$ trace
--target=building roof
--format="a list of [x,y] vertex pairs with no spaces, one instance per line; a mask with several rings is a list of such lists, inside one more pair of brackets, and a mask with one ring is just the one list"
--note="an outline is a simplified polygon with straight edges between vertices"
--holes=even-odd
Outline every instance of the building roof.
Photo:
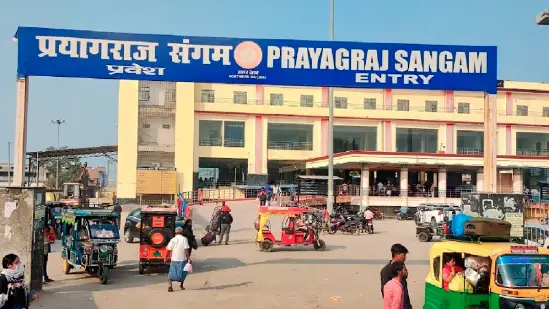
[[44,151],[32,152],[27,152],[27,155],[33,158],[39,157],[37,159],[52,158],[72,156],[80,157],[91,156],[97,155],[102,156],[102,155],[107,156],[117,153],[118,149],[118,145],[114,145],[110,146],[104,146],[81,148],[76,148],[60,149]]

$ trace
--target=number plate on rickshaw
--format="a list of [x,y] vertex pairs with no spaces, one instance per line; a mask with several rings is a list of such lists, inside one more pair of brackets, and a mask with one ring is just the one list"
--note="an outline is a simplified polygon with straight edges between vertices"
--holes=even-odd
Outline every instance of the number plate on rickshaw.
[[545,295],[541,294],[542,295],[536,295],[534,298],[535,301],[538,302],[546,302],[548,300],[549,296],[549,295]]

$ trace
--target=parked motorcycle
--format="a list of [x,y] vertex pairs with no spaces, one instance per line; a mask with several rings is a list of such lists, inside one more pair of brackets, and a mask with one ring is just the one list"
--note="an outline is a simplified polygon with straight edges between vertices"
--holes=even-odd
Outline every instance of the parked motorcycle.
[[403,207],[395,210],[395,215],[397,220],[415,220],[416,216],[415,213],[406,208]]
[[330,227],[328,231],[329,234],[334,234],[338,231],[341,231],[343,233],[347,233],[354,234],[358,231],[362,230],[362,224],[356,215],[351,215],[345,216],[340,214],[336,214],[331,216],[331,223]]

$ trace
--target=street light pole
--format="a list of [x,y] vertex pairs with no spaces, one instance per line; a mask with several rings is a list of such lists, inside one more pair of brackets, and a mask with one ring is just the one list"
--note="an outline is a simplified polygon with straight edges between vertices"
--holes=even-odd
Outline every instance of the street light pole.
[[[63,120],[58,120],[60,119],[56,120],[52,120],[52,123],[57,125],[57,150],[61,149],[60,148],[60,128],[61,124],[63,124],[66,122]],[[59,157],[57,157],[56,164],[56,189],[60,188],[59,187]]]
[[[334,116],[333,88],[334,87],[328,87],[328,107],[329,111],[328,130],[328,186],[327,209],[328,213],[331,214],[333,213],[334,198],[334,167],[333,138]],[[330,40],[333,41],[335,36],[334,31],[334,0],[330,0]]]

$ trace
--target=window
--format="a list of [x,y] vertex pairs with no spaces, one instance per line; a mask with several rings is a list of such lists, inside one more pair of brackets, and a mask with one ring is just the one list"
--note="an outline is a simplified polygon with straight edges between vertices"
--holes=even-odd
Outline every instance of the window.
[[335,108],[346,109],[347,107],[347,97],[336,97],[334,98]]
[[168,89],[165,93],[165,102],[170,103],[175,103],[176,101],[176,89]]
[[270,105],[277,106],[283,106],[283,102],[284,102],[283,98],[283,94],[270,94]]
[[377,127],[349,126],[334,126],[333,135],[333,148],[335,153],[336,153],[354,150],[376,151]]
[[268,149],[289,150],[306,150],[310,151],[313,150],[313,125],[307,125],[287,123],[268,123]]
[[215,91],[213,90],[201,90],[201,101],[199,102],[210,103],[214,103],[215,99]]
[[470,103],[458,103],[458,113],[463,114],[470,114]]
[[364,101],[364,109],[369,110],[375,110],[376,108],[376,99],[374,98],[365,98]]
[[300,106],[303,107],[313,107],[314,97],[313,95],[301,95],[300,98]]
[[404,100],[400,99],[398,100],[397,101],[397,110],[400,111],[409,111],[409,100]]
[[146,128],[144,129],[150,128],[150,124],[148,124],[144,123],[143,125],[142,123],[142,128]]
[[247,92],[239,91],[234,91],[233,94],[233,103],[236,104],[247,104]]
[[147,86],[140,85],[139,90],[139,101],[149,101],[150,97],[150,88],[151,87]]
[[224,121],[224,147],[244,147],[245,133],[245,123],[237,121]]
[[222,146],[222,121],[206,120],[199,120],[199,146]]
[[427,100],[426,102],[425,100],[425,112],[437,112],[438,102],[436,101],[431,101]]
[[396,128],[396,152],[403,152],[426,153],[435,153],[439,150],[438,139],[438,129],[430,129],[408,128]]
[[549,107],[544,107],[543,110],[543,117],[549,117]]
[[433,272],[434,276],[437,281],[440,280],[441,259],[441,258],[442,257],[438,256],[434,258],[433,261],[432,266],[433,264]]
[[528,116],[528,106],[522,105],[517,105],[517,116]]
[[168,124],[163,124],[163,129],[170,129],[171,126]]

